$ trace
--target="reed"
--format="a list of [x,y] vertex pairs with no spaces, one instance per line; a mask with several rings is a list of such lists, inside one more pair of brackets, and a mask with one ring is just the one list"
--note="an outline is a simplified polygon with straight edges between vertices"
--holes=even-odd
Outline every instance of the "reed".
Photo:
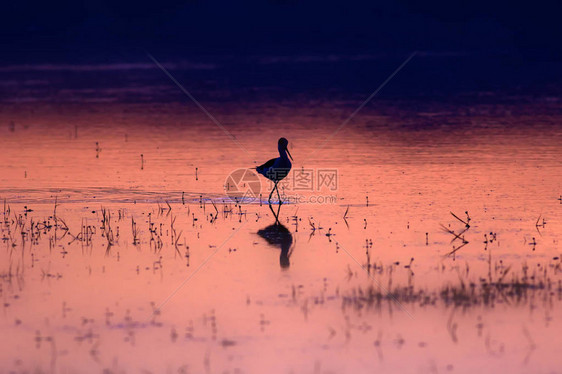
[[136,223],[133,216],[132,218],[131,216],[131,226],[132,230],[131,230],[133,238],[133,245],[138,246],[136,245],[140,244],[139,234],[139,230]]
[[[492,271],[494,277],[480,278],[476,281],[468,279],[468,265],[464,276],[459,273],[458,283],[448,283],[439,288],[431,290],[423,288],[417,289],[411,284],[404,286],[393,286],[392,277],[393,267],[388,267],[388,282],[386,290],[380,288],[380,284],[353,288],[342,297],[342,307],[360,310],[372,308],[382,308],[384,303],[416,304],[421,307],[432,305],[442,305],[446,307],[461,308],[485,307],[492,308],[499,304],[516,305],[527,305],[537,300],[542,300],[545,306],[551,306],[554,300],[562,301],[562,280],[554,281],[552,267],[544,267],[530,275],[528,267],[524,264],[520,272],[514,273],[511,266],[504,266],[497,264]],[[414,260],[413,257],[406,267],[410,268]],[[378,269],[375,265],[373,269]]]
[[106,241],[107,241],[106,254],[108,254],[112,246],[115,245],[115,238],[113,230],[111,226],[111,213],[109,209],[102,207],[101,209],[102,213],[101,226],[100,228],[102,232],[102,237],[105,237]]

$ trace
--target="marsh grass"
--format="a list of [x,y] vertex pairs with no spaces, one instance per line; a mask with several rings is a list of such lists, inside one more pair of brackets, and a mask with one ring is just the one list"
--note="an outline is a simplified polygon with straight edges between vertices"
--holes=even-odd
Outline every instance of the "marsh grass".
[[[188,268],[192,254],[182,229],[178,229],[179,215],[184,214],[183,226],[191,219],[193,228],[198,231],[205,225],[216,225],[217,221],[229,219],[239,221],[248,219],[248,213],[240,204],[224,203],[221,212],[214,201],[210,200],[214,210],[206,213],[206,202],[201,198],[198,203],[188,205],[183,213],[178,207],[167,202],[142,213],[146,215],[147,231],[141,230],[138,221],[123,208],[116,208],[118,212],[115,216],[109,208],[100,207],[97,224],[89,224],[87,218],[82,217],[79,231],[72,230],[57,210],[59,203],[56,197],[52,214],[44,219],[32,215],[33,210],[24,207],[23,211],[16,211],[4,200],[3,206],[2,239],[11,258],[0,278],[4,283],[23,277],[25,267],[23,257],[31,250],[31,267],[35,265],[36,257],[33,248],[40,246],[43,241],[48,241],[49,252],[57,248],[63,256],[70,252],[58,245],[65,237],[69,238],[67,245],[77,242],[91,250],[95,247],[94,242],[101,239],[105,244],[105,255],[109,254],[112,247],[119,245],[119,222],[130,217],[131,223],[129,236],[132,240],[132,244],[140,250],[140,244],[148,242],[152,252],[159,256],[152,264],[153,271],[162,269],[163,259],[161,252],[165,247],[172,249],[175,257],[184,258]],[[337,296],[344,308],[367,309],[380,307],[385,303],[417,304],[421,306],[440,305],[465,308],[481,306],[493,307],[499,304],[516,305],[532,304],[541,301],[549,303],[562,299],[561,259],[557,256],[549,263],[532,268],[523,262],[519,271],[514,271],[514,265],[504,265],[502,261],[494,261],[492,250],[486,245],[497,240],[496,233],[485,234],[487,274],[480,276],[471,273],[468,262],[464,271],[458,271],[458,280],[428,289],[415,286],[414,258],[399,266],[397,261],[386,265],[373,259],[373,239],[366,239],[363,247],[366,256],[365,273],[378,279],[379,285],[359,286]],[[442,225],[443,230],[452,235],[452,241],[461,244],[445,257],[449,257],[468,243],[463,235],[469,228],[470,217],[466,211],[467,216],[464,220],[454,217],[466,226],[457,232]],[[47,269],[41,269],[41,278],[61,278],[62,274]],[[309,216],[308,221],[311,232],[310,240],[315,233],[324,229]],[[323,234],[330,243],[336,234],[331,227]],[[297,210],[288,222],[299,221]],[[405,284],[397,283],[397,277],[407,280]],[[352,278],[354,274],[350,269],[348,279]],[[344,218],[348,214],[349,206],[344,213]],[[197,218],[201,213],[205,219]]]
[[136,223],[134,219],[135,218],[131,216],[131,231],[133,238],[133,245],[137,245],[140,244],[139,233],[140,235],[139,230]]
[[537,302],[542,302],[546,307],[556,301],[562,301],[562,279],[559,278],[561,265],[559,261],[554,264],[539,266],[531,272],[528,266],[524,263],[520,271],[516,273],[511,272],[511,267],[496,266],[492,277],[471,280],[466,276],[459,275],[457,283],[450,282],[436,289],[416,288],[409,280],[408,285],[400,286],[393,286],[392,273],[392,268],[387,269],[388,280],[386,289],[381,283],[364,287],[356,287],[342,297],[342,308],[360,309],[379,308],[388,303],[415,304],[421,307],[442,305],[446,307],[464,308],[481,307],[488,307],[492,308],[500,304],[515,306],[524,305],[534,307]]

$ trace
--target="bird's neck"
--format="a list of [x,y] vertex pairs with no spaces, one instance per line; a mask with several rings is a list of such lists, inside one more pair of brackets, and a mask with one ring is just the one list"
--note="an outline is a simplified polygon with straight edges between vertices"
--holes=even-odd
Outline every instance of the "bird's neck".
[[288,160],[288,155],[286,149],[282,148],[279,148],[279,152],[280,156],[283,160]]

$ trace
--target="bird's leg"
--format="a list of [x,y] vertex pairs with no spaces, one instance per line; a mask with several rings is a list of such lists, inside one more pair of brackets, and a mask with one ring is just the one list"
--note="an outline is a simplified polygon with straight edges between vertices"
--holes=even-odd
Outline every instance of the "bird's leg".
[[279,222],[279,215],[281,202],[280,202],[277,214],[275,212],[271,205],[271,198],[273,193],[276,188],[277,190],[278,196],[279,198],[279,193],[277,185],[277,182],[275,182],[275,184],[269,196],[268,202],[269,207],[273,214],[275,218],[275,224],[278,224]]
[[279,214],[279,209],[277,213],[277,215],[271,205],[269,205],[269,207],[273,214],[275,218],[275,224],[279,224],[279,218],[278,220]]
[[277,219],[276,223],[280,224],[279,219],[279,215],[281,207],[281,205],[278,205],[277,218]]
[[277,185],[277,183],[275,183],[275,185],[273,189],[272,189],[268,199],[268,204],[271,205],[271,198],[274,191]]
[[279,202],[279,205],[280,207],[283,203],[280,197],[280,196],[277,184],[276,182],[275,187],[276,188]]

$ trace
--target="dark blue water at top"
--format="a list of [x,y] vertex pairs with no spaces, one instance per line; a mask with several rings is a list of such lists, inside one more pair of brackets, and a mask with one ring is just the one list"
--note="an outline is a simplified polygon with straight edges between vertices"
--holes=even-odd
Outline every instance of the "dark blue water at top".
[[[237,103],[270,101],[304,105],[315,102],[350,101],[353,107],[373,93],[412,53],[377,54],[309,54],[238,56],[209,56],[168,58],[154,55],[180,84],[202,102],[233,102]],[[444,103],[466,103],[471,101],[516,104],[522,101],[537,100],[557,102],[561,96],[562,79],[560,63],[523,61],[512,54],[493,53],[431,52],[419,51],[377,94],[377,100],[406,100],[415,104],[435,100]],[[145,55],[140,53],[134,60],[96,62],[42,63],[36,62],[0,65],[0,103],[37,102],[66,103],[111,102],[182,102],[190,99]]]

